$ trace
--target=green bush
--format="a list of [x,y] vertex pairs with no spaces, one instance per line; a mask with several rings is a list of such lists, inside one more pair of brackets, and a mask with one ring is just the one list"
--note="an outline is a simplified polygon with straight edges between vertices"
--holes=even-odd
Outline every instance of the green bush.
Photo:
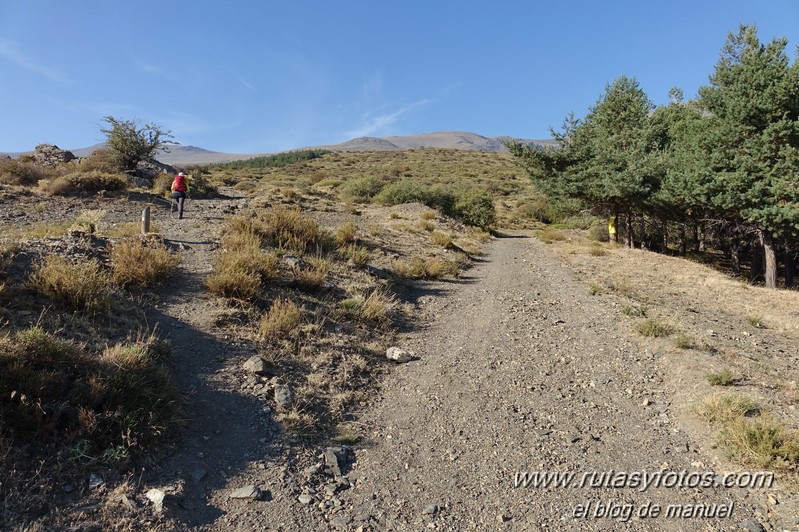
[[415,202],[427,204],[425,200],[429,197],[429,189],[417,180],[405,179],[393,182],[383,187],[379,194],[374,197],[375,202],[383,205],[390,206],[407,203],[413,203]]
[[496,212],[491,195],[486,192],[473,189],[466,189],[457,194],[453,209],[453,214],[461,219],[464,223],[484,229],[489,229],[496,221]]
[[356,179],[350,180],[343,184],[340,188],[342,198],[348,201],[359,202],[365,203],[370,201],[381,192],[386,183],[385,181],[375,177],[363,177]]

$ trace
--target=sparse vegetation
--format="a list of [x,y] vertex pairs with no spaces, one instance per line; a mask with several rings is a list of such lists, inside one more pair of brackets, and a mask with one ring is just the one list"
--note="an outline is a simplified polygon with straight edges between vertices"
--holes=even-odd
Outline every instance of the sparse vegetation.
[[0,339],[0,388],[7,391],[0,399],[0,431],[3,437],[34,436],[44,442],[70,445],[79,452],[76,457],[85,461],[115,462],[149,449],[168,434],[178,418],[177,394],[160,366],[160,360],[169,355],[168,346],[153,338],[135,342],[113,345],[98,357],[73,344],[56,338],[36,326]]
[[675,332],[675,328],[671,325],[652,318],[649,318],[639,322],[635,326],[635,330],[644,337],[662,337],[671,335]]
[[179,257],[171,253],[162,242],[146,242],[140,238],[132,238],[120,241],[113,245],[111,251],[112,281],[122,288],[143,288],[155,286],[167,280],[179,263]]
[[111,295],[110,288],[110,280],[108,274],[102,270],[97,262],[91,260],[78,264],[74,264],[67,259],[57,255],[49,255],[36,265],[28,280],[31,287],[68,311],[81,312],[91,314],[103,314],[107,312]]
[[763,412],[755,402],[745,396],[733,394],[708,396],[699,409],[699,414],[718,429],[718,440],[730,459],[746,466],[766,467],[794,469],[799,461],[799,432],[789,429],[771,415]]
[[706,377],[708,383],[714,386],[729,386],[735,383],[737,379],[735,375],[730,369],[725,369],[718,372],[712,372],[707,374]]
[[278,340],[287,336],[300,325],[302,318],[302,313],[295,303],[289,300],[283,299],[279,299],[274,301],[267,313],[263,315],[259,323],[259,332],[263,340],[272,341]]
[[91,171],[89,172],[73,172],[56,178],[43,180],[39,182],[39,187],[45,194],[61,196],[90,195],[102,191],[118,191],[128,189],[128,182],[122,175],[105,173],[98,171]]

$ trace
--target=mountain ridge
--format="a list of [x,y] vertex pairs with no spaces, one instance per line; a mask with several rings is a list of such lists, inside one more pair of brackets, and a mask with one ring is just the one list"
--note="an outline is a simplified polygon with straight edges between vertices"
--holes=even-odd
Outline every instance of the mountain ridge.
[[[441,131],[414,135],[378,137],[359,137],[336,144],[304,147],[295,149],[327,149],[333,151],[400,151],[421,148],[437,148],[500,152],[507,152],[504,142],[513,140],[527,144],[546,145],[554,145],[553,139],[525,139],[507,136],[487,137],[475,133],[462,131]],[[169,151],[159,151],[156,158],[161,162],[172,165],[198,165],[228,162],[270,155],[274,153],[237,154],[214,151],[195,146],[175,144],[168,147]],[[96,150],[103,147],[106,143],[100,143],[91,146],[68,150],[78,157],[84,157]],[[30,152],[0,152],[0,156],[5,155],[15,158]]]

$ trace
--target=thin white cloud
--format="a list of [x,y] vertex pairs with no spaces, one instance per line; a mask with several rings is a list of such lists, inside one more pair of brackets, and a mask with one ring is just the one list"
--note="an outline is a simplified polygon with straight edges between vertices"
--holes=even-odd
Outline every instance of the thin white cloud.
[[259,92],[258,91],[255,86],[254,86],[246,80],[236,72],[231,69],[229,70],[232,76],[243,85],[251,90],[255,92]]
[[40,63],[32,59],[20,50],[18,42],[13,41],[0,41],[0,57],[4,58],[14,63],[21,68],[33,73],[47,78],[60,83],[73,83],[75,82],[71,79],[58,68]]
[[354,129],[345,132],[345,135],[350,138],[369,136],[374,136],[380,134],[387,134],[387,130],[396,123],[404,115],[417,108],[431,103],[431,100],[423,99],[407,105],[395,111],[374,116],[367,115],[362,124]]

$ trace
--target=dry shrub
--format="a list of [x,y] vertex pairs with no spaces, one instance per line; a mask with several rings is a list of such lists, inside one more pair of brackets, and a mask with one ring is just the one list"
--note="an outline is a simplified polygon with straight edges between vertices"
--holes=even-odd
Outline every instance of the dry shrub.
[[746,396],[735,394],[719,394],[707,397],[699,408],[699,414],[719,428],[718,439],[730,459],[747,466],[783,468],[793,470],[799,465],[799,432],[790,429],[770,415],[762,413],[757,404]]
[[284,299],[279,299],[274,301],[268,312],[264,314],[259,323],[259,331],[261,336],[264,340],[271,341],[277,340],[286,337],[299,326],[302,320],[302,315],[300,309],[292,301]]
[[250,300],[255,299],[261,292],[264,282],[277,278],[279,274],[279,260],[274,253],[264,251],[254,247],[249,246],[225,251],[217,256],[213,271],[206,280],[206,285],[212,293],[218,296]]
[[22,161],[0,157],[0,184],[23,186],[34,186],[42,180],[55,178],[58,174],[58,170],[48,167],[41,166],[29,161]]
[[459,267],[457,263],[443,259],[437,258],[429,258],[425,260],[418,256],[414,256],[409,260],[401,260],[394,263],[392,270],[398,277],[413,279],[439,279],[445,277],[456,277],[459,273]]
[[171,186],[174,178],[171,174],[164,172],[159,174],[153,179],[153,183],[151,188],[151,192],[156,195],[166,197],[171,194]]
[[312,291],[318,290],[323,286],[328,274],[331,269],[331,264],[329,260],[322,258],[316,257],[309,259],[309,266],[294,271],[294,282],[296,286],[303,290]]
[[158,285],[168,278],[180,262],[179,257],[171,253],[163,243],[157,242],[147,243],[140,238],[128,239],[115,243],[111,250],[112,281],[122,288],[143,288]]
[[433,244],[446,248],[451,247],[453,242],[451,236],[441,231],[433,231],[430,235],[430,239]]
[[538,231],[534,231],[534,236],[543,242],[548,244],[550,243],[562,241],[567,240],[568,237],[562,232],[556,229],[548,228]]
[[316,221],[303,215],[298,208],[275,207],[263,215],[257,228],[258,233],[272,246],[300,253],[311,251],[320,251],[325,248],[326,240],[324,232]]
[[88,260],[79,264],[74,264],[67,259],[57,255],[50,255],[35,266],[27,281],[31,287],[67,310],[78,312],[95,313],[102,313],[108,310],[110,299],[110,283],[109,276],[102,270],[96,261]]
[[354,243],[356,240],[357,228],[352,222],[348,222],[336,229],[335,238],[335,242],[339,247]]
[[70,444],[75,459],[109,462],[126,458],[129,454],[146,450],[163,437],[178,419],[177,395],[162,367],[157,362],[169,350],[163,343],[150,340],[111,347],[99,357],[73,344],[57,339],[35,326],[0,340],[0,388],[9,392],[0,397],[0,431],[17,436],[34,436],[46,443]]
[[369,249],[355,244],[351,244],[342,250],[344,255],[351,264],[358,267],[362,267],[368,264],[371,259],[371,253]]
[[78,170],[85,173],[95,171],[111,174],[119,173],[122,169],[119,164],[118,158],[113,150],[106,148],[102,148],[94,151],[89,155],[81,159],[79,165]]
[[670,324],[661,322],[651,318],[649,318],[639,322],[635,326],[635,330],[640,334],[647,337],[658,337],[669,336],[675,332],[675,328]]
[[102,191],[107,191],[124,190],[128,188],[128,181],[124,176],[117,174],[111,174],[98,171],[91,171],[86,173],[80,172],[73,172],[57,178],[48,180],[44,180],[39,183],[41,191],[49,195],[76,196],[93,194]]
[[397,306],[397,301],[393,295],[381,290],[373,290],[363,302],[359,311],[359,318],[363,321],[383,325],[387,325],[391,323],[391,316]]
[[432,232],[435,228],[435,224],[432,222],[428,220],[423,219],[418,222],[418,224],[419,228],[424,231],[428,232]]

